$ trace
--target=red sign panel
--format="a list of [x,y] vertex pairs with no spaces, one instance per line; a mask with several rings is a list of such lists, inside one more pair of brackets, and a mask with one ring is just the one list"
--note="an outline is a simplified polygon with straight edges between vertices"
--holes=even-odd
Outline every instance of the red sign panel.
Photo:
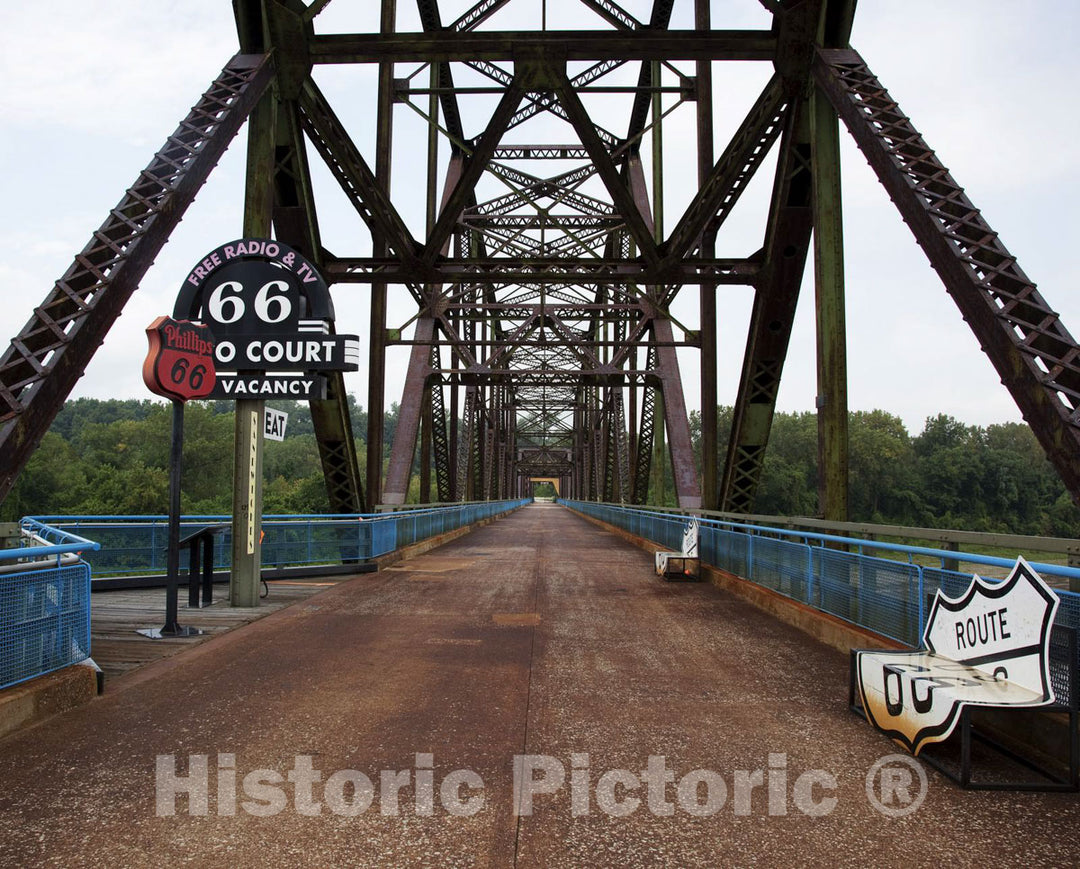
[[173,400],[185,401],[206,397],[213,391],[216,381],[214,362],[214,340],[208,326],[163,316],[157,318],[146,330],[149,343],[149,351],[143,365],[143,381],[152,392]]

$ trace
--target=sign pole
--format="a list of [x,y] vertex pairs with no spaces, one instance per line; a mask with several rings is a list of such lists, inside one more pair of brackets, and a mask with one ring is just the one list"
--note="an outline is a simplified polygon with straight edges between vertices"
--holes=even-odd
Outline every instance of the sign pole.
[[184,401],[172,399],[173,411],[170,457],[169,506],[167,561],[166,611],[164,627],[157,629],[142,629],[137,632],[149,638],[198,636],[204,632],[200,629],[181,626],[178,620],[178,598],[180,579],[180,535],[182,456],[184,417]]
[[204,396],[213,389],[216,379],[213,363],[213,342],[206,327],[188,321],[159,316],[147,329],[149,349],[142,371],[144,382],[151,391],[170,399],[173,409],[170,455],[166,603],[165,623],[162,628],[141,629],[138,633],[151,638],[196,636],[204,632],[198,629],[180,626],[178,619],[178,596],[180,580],[180,534],[184,407],[187,400]]
[[178,622],[179,552],[181,501],[182,451],[184,419],[184,403],[178,400],[172,400],[173,411],[170,460],[168,545],[167,558],[167,574],[168,580],[166,602],[166,619],[161,634],[171,636],[184,635],[184,630]]
[[258,400],[241,400],[236,402],[233,513],[232,559],[230,586],[230,605],[237,607],[259,607],[259,587],[261,569],[262,455],[264,401]]

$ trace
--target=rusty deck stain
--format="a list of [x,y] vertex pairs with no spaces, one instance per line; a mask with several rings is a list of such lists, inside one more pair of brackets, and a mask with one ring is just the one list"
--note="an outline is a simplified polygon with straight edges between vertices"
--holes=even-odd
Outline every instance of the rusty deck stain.
[[332,580],[269,580],[267,595],[256,608],[233,608],[228,606],[228,589],[224,586],[215,586],[215,602],[207,608],[187,608],[187,587],[180,589],[179,621],[182,625],[197,628],[205,632],[200,636],[152,640],[137,634],[137,629],[161,626],[165,620],[165,590],[161,588],[121,590],[94,593],[91,600],[92,656],[105,675],[107,683],[148,663],[182,652],[219,634],[247,624],[311,596],[347,578],[343,576]]
[[[650,558],[557,506],[535,504],[416,560],[423,571],[442,563],[444,582],[410,582],[409,564],[351,581],[115,680],[98,701],[0,742],[0,861],[5,865],[119,866],[187,862],[202,866],[290,865],[544,867],[778,865],[916,865],[932,861],[960,865],[1068,865],[1075,862],[1080,800],[1075,795],[963,793],[931,771],[924,804],[908,818],[883,817],[867,800],[866,775],[893,745],[846,710],[847,658],[712,586],[662,583],[653,573]],[[205,757],[209,793],[205,813],[183,793],[166,803],[176,814],[157,816],[154,770],[162,755],[176,776],[188,776]],[[551,792],[534,794],[532,815],[515,816],[514,760],[534,777],[550,774]],[[284,808],[266,800],[267,781],[277,781]],[[446,806],[476,810],[455,815]]]
[[501,625],[524,626],[535,626],[540,624],[541,619],[539,613],[499,613],[493,614],[492,618],[495,624]]

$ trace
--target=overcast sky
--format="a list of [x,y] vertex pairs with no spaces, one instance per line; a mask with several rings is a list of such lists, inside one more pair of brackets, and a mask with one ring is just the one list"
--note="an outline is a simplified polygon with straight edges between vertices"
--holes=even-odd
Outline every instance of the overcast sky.
[[[0,149],[6,205],[0,223],[7,254],[0,258],[0,295],[5,340],[15,333],[237,47],[229,0],[42,0],[32,4],[8,4],[0,37],[0,115],[4,128]],[[1002,0],[863,0],[851,40],[1074,333],[1080,333],[1080,270],[1077,266],[1080,116],[1075,107],[1080,81],[1078,5],[1065,0],[1019,3]],[[897,413],[916,434],[926,417],[944,411],[974,424],[1020,419],[1015,406],[865,161],[844,133],[844,183],[851,409],[881,408]],[[243,131],[191,208],[72,395],[149,398],[140,376],[147,323],[170,310],[181,280],[206,251],[241,234]],[[812,283],[805,287],[778,403],[781,411],[811,410],[815,393]],[[720,402],[733,404],[749,312],[748,289],[720,289]],[[359,121],[353,135],[371,163],[372,124],[364,124],[362,107],[349,108],[350,95],[370,92],[370,71],[320,71],[319,81],[342,116]],[[336,252],[358,253],[368,245],[353,217],[330,195],[320,213],[326,245]],[[763,204],[732,215],[726,253],[745,256],[761,244]],[[742,86],[768,73],[762,64],[753,73],[718,76],[718,101],[729,88],[733,113],[717,122],[726,130],[737,124],[757,92]],[[339,332],[367,333],[366,289],[344,286],[334,290]],[[336,0],[318,21],[320,29],[371,29],[373,2]],[[768,26],[756,0],[714,2],[714,26]],[[568,0],[551,0],[548,19],[566,27],[595,20]],[[397,349],[390,357],[388,401],[399,399],[406,352]],[[694,353],[681,353],[689,406],[699,407]],[[407,199],[411,166],[397,165],[393,193]],[[691,165],[694,158],[679,155],[678,126],[665,145],[668,159]],[[540,0],[513,0],[513,15],[539,16]],[[668,228],[679,215],[672,209],[691,192],[669,189]],[[366,404],[363,371],[348,376],[349,388]],[[674,27],[692,13],[692,0],[677,0]],[[413,5],[402,0],[402,29],[415,29]],[[697,301],[688,290],[679,310],[692,320]],[[646,19],[648,3],[626,2],[625,6]],[[391,326],[409,316],[407,306],[397,305]],[[444,20],[459,5],[446,2]]]

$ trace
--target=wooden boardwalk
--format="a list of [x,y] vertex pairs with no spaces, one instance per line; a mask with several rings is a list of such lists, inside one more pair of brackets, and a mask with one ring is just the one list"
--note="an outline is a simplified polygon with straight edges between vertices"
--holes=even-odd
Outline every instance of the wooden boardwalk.
[[207,608],[189,609],[186,605],[187,588],[181,588],[179,618],[181,625],[202,629],[204,633],[196,637],[151,639],[136,633],[140,628],[161,628],[165,617],[165,588],[159,588],[94,592],[91,601],[91,656],[105,674],[107,691],[111,681],[150,662],[165,658],[203,642],[211,637],[252,622],[353,577],[343,576],[306,579],[272,580],[268,582],[269,593],[256,608],[229,607],[227,585],[216,585],[214,589],[215,602]]

